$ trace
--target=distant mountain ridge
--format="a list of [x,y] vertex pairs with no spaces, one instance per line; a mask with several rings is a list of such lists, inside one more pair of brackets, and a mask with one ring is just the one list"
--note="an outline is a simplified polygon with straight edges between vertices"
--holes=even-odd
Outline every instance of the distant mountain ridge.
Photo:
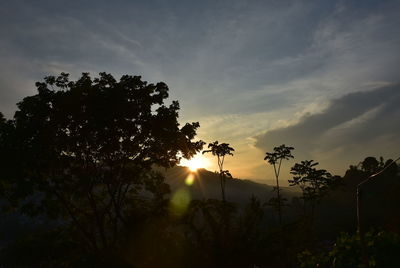
[[[166,170],[159,170],[166,176],[166,181],[170,186],[172,192],[182,188],[186,189],[190,194],[192,199],[197,199],[201,200],[206,199],[221,199],[221,194],[220,179],[218,173],[212,172],[205,169],[199,169],[195,172],[190,171],[187,167],[181,166],[177,166]],[[228,201],[239,203],[247,203],[251,197],[253,195],[263,202],[276,195],[273,191],[274,186],[258,183],[250,180],[242,179],[232,178],[226,180],[226,196]],[[290,200],[291,196],[297,196],[300,194],[296,189],[288,187],[282,187],[283,195]],[[193,182],[190,186],[184,183],[189,176],[193,176]]]

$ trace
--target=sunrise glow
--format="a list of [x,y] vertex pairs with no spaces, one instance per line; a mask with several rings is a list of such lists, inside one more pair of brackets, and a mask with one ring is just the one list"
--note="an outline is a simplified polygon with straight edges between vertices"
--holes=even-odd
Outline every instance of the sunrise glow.
[[207,168],[210,164],[208,158],[207,158],[201,154],[198,154],[189,160],[185,159],[182,159],[180,164],[181,166],[185,166],[187,167],[193,172],[197,171],[197,169],[202,168]]

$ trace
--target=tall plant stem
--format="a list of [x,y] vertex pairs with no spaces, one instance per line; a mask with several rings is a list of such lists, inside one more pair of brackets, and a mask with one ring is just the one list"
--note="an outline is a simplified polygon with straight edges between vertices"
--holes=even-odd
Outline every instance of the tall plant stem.
[[282,217],[281,200],[280,191],[279,180],[279,176],[281,165],[282,159],[280,159],[278,167],[278,169],[276,169],[276,165],[275,164],[273,165],[276,179],[277,190],[277,194],[278,210],[279,224],[282,225]]

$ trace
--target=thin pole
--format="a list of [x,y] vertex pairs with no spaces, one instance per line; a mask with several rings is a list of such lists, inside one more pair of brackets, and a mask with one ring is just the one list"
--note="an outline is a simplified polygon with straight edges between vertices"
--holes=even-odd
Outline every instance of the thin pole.
[[361,196],[361,192],[359,186],[357,186],[357,197],[356,195],[357,201],[357,231],[360,236],[361,236],[362,232],[361,231],[361,221],[360,215],[361,207],[360,209],[361,200],[360,202]]

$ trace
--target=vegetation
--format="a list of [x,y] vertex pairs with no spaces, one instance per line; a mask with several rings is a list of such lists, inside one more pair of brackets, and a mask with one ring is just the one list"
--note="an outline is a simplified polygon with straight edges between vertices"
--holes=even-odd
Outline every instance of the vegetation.
[[208,146],[209,150],[207,150],[203,151],[203,155],[205,153],[212,153],[212,155],[217,156],[217,161],[219,169],[219,172],[221,187],[222,200],[225,202],[226,200],[226,195],[225,191],[226,179],[228,177],[232,177],[232,176],[229,171],[230,170],[224,170],[223,168],[226,154],[227,155],[233,155],[233,153],[231,153],[235,150],[226,143],[223,143],[219,144],[217,140],[214,142],[209,144]]
[[267,152],[264,160],[267,160],[269,164],[273,165],[276,182],[276,188],[273,189],[277,194],[277,198],[271,198],[268,203],[270,205],[274,207],[278,212],[279,219],[279,223],[282,224],[282,207],[287,200],[281,197],[281,190],[279,186],[279,177],[281,168],[282,160],[287,160],[291,158],[294,158],[291,152],[295,148],[286,146],[283,144],[277,147],[274,147],[273,152]]
[[179,128],[178,117],[179,104],[174,100],[170,106],[164,105],[164,101],[168,96],[168,87],[164,83],[148,84],[136,76],[122,76],[118,82],[109,74],[101,73],[99,78],[93,79],[85,73],[76,81],[69,81],[67,73],[56,77],[46,77],[44,82],[36,83],[38,94],[26,98],[18,104],[18,110],[12,120],[2,122],[2,181],[7,187],[3,192],[12,205],[25,214],[33,216],[42,215],[63,221],[67,224],[72,236],[79,237],[79,244],[83,251],[102,256],[103,251],[118,250],[124,242],[126,230],[135,220],[135,211],[145,208],[149,210],[161,209],[169,190],[161,175],[152,170],[153,164],[169,168],[179,162],[178,154],[189,158],[203,147],[203,141],[193,142],[199,123],[191,123]]
[[[395,267],[398,262],[400,221],[397,205],[400,201],[400,177],[396,161],[368,157],[358,165],[350,166],[343,178],[331,175],[327,170],[317,168],[318,163],[313,160],[300,161],[291,168],[290,187],[301,189],[285,209],[285,222],[282,222],[282,207],[285,201],[279,181],[282,161],[293,158],[291,151],[295,148],[280,145],[264,157],[274,168],[276,183],[275,207],[263,207],[260,199],[253,195],[244,203],[238,203],[233,194],[226,199],[226,186],[236,181],[224,167],[225,156],[233,154],[234,149],[226,143],[211,142],[206,151],[217,157],[219,170],[217,174],[205,171],[196,173],[202,183],[214,181],[221,189],[221,199],[197,199],[182,187],[191,187],[203,191],[211,187],[181,186],[173,193],[165,180],[163,169],[173,170],[181,157],[189,158],[201,150],[205,143],[194,139],[199,123],[190,123],[180,126],[178,122],[179,103],[174,100],[169,106],[164,103],[168,96],[168,87],[163,83],[149,84],[137,76],[122,76],[119,81],[105,72],[93,79],[85,73],[76,81],[70,81],[67,74],[46,77],[44,81],[36,84],[38,93],[21,101],[13,119],[7,120],[0,113],[0,189],[3,218],[13,218],[14,238],[7,233],[11,226],[0,221],[0,266],[5,267]],[[358,185],[375,173],[374,179],[363,184],[362,217],[365,229],[373,230],[362,236],[356,233],[356,190]],[[173,201],[182,206],[181,214],[172,213],[170,208]],[[272,209],[278,210],[280,225],[275,224],[271,217]],[[259,186],[251,182],[251,190]],[[245,184],[237,184],[243,190]]]
[[304,201],[304,212],[306,215],[306,205],[309,204],[310,209],[311,219],[313,219],[316,206],[329,191],[329,186],[333,185],[334,182],[330,173],[323,169],[317,169],[314,167],[318,165],[318,163],[311,160],[305,160],[295,164],[291,169],[291,173],[293,176],[293,180],[289,180],[290,186],[299,186],[302,192],[302,198]]
[[395,267],[398,263],[398,254],[400,251],[400,238],[398,234],[391,233],[384,231],[369,231],[362,240],[358,234],[352,235],[343,233],[338,237],[332,249],[318,253],[312,253],[307,250],[298,255],[301,268],[322,267],[341,267],[345,268],[360,267]]

